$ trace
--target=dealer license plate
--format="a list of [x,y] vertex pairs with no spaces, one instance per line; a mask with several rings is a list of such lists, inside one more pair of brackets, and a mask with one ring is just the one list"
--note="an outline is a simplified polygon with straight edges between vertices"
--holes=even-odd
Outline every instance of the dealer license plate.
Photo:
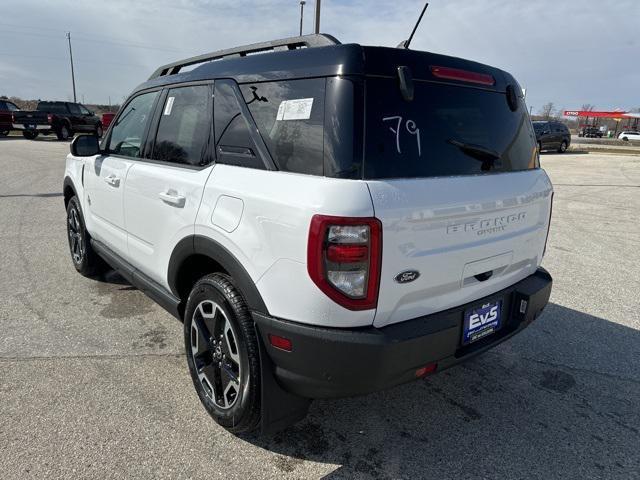
[[496,332],[502,325],[501,313],[502,309],[502,300],[492,302],[488,302],[469,309],[465,311],[464,318],[462,344],[464,345],[472,343]]

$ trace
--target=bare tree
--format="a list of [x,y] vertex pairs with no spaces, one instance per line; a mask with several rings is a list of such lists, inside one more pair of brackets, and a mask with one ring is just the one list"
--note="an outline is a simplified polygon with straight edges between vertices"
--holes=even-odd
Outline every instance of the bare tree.
[[552,118],[554,115],[555,110],[555,106],[553,102],[549,102],[543,106],[539,112],[539,114],[544,120],[548,120]]
[[582,111],[591,111],[595,110],[595,105],[591,104],[583,104],[581,108]]

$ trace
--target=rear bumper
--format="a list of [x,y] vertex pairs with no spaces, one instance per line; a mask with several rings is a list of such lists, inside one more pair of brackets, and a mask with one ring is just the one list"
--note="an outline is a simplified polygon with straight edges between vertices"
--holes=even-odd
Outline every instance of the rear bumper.
[[43,125],[38,125],[13,123],[12,128],[16,130],[40,131],[51,131],[53,127],[49,124]]
[[[265,347],[275,366],[274,375],[283,388],[295,394],[309,398],[334,398],[366,394],[416,379],[416,370],[437,361],[437,372],[448,368],[498,344],[527,327],[542,311],[548,302],[552,285],[552,278],[546,270],[539,268],[534,274],[504,290],[459,307],[381,328],[368,327],[353,329],[321,328],[277,319],[257,313],[253,314]],[[464,311],[472,306],[499,299],[503,300],[503,327],[495,333],[473,344],[462,346],[461,342]],[[273,347],[267,338],[270,333],[292,340],[293,350],[288,352]]]

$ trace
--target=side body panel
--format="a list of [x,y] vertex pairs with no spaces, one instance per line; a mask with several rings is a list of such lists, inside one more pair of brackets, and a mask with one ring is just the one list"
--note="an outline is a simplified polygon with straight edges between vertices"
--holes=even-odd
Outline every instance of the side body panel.
[[124,213],[126,228],[128,235],[128,258],[131,264],[138,268],[151,278],[168,289],[167,275],[168,263],[174,248],[182,238],[193,235],[196,216],[207,179],[213,167],[197,170],[164,164],[136,161],[128,172],[124,198]]
[[255,283],[270,314],[277,317],[304,323],[337,327],[353,327],[371,325],[375,310],[351,311],[340,306],[325,295],[312,281],[307,271],[306,261],[310,219],[315,214],[360,217],[373,216],[372,202],[366,185],[363,181],[332,179],[323,177],[253,169],[218,164],[214,169],[205,188],[202,204],[196,219],[195,234],[209,237],[223,245],[245,268]]
[[113,251],[124,258],[128,258],[127,241],[123,204],[124,200],[124,190],[127,174],[133,162],[123,157],[102,155],[87,158],[84,174],[85,196],[83,207],[85,220],[88,230],[93,237],[107,245]]

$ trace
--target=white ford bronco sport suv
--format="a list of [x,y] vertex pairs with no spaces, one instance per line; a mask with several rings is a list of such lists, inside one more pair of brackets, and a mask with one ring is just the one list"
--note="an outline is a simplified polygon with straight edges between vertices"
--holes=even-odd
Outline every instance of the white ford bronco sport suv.
[[311,399],[359,395],[400,384],[447,368],[502,342],[531,323],[547,305],[553,280],[540,265],[546,246],[553,192],[549,178],[539,166],[536,137],[517,82],[507,72],[471,61],[407,49],[341,44],[329,35],[310,35],[211,53],[160,67],[124,104],[101,143],[92,135],[76,136],[67,159],[64,186],[69,245],[74,266],[82,275],[97,275],[107,264],[182,321],[188,366],[200,401],[217,422],[235,433],[283,428],[305,416]]

